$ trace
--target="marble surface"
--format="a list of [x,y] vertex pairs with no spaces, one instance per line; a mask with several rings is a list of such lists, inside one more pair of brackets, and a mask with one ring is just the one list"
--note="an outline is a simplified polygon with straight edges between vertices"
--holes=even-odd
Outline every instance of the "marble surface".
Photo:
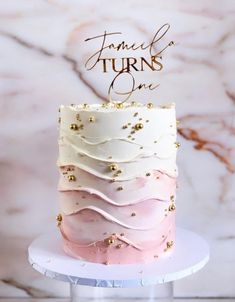
[[57,183],[58,175],[55,165],[57,157],[57,109],[60,104],[68,104],[82,102],[101,102],[107,95],[107,83],[111,77],[102,77],[98,71],[85,71],[83,62],[89,50],[80,41],[89,34],[99,33],[106,29],[123,31],[130,38],[147,41],[161,25],[168,22],[172,25],[168,37],[176,42],[175,47],[169,48],[164,56],[164,68],[162,73],[146,75],[146,81],[155,80],[160,83],[160,87],[151,93],[146,91],[135,95],[135,98],[151,99],[157,104],[176,102],[178,118],[181,122],[179,126],[179,140],[182,146],[179,153],[178,162],[180,172],[177,205],[177,223],[181,226],[196,231],[209,241],[211,248],[211,262],[200,272],[175,284],[175,295],[182,297],[235,297],[234,281],[235,277],[235,186],[235,90],[234,79],[235,57],[235,1],[203,0],[195,1],[171,0],[129,0],[124,2],[67,0],[9,0],[0,2],[0,161],[1,218],[0,223],[0,297],[65,297],[69,294],[67,284],[46,279],[31,269],[27,262],[27,247],[34,237],[53,228],[57,209]]

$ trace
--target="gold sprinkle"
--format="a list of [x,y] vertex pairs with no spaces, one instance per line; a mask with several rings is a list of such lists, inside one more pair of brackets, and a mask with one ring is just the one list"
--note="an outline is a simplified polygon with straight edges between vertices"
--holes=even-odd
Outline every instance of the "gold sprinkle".
[[143,118],[139,118],[139,121],[143,120],[141,119]]
[[167,249],[164,249],[164,252],[167,252]]
[[58,228],[61,224],[62,220],[62,215],[60,214],[59,213],[56,217],[57,223]]
[[59,107],[58,112],[61,112],[60,108]]
[[58,123],[61,123],[61,117],[58,118]]
[[121,174],[122,172],[122,170],[120,169],[116,171],[117,174]]
[[102,264],[107,265],[109,265],[109,263],[110,262],[106,261]]
[[154,255],[154,258],[158,258],[158,255]]
[[135,125],[135,129],[138,130],[143,129],[144,125],[142,123],[138,123]]
[[71,124],[70,127],[70,129],[76,131],[74,130],[78,130],[78,125],[76,124]]
[[157,140],[155,140],[154,143],[157,143]]
[[121,233],[120,236],[124,236],[124,233]]
[[146,173],[146,176],[150,176],[151,175],[148,171],[148,173]]
[[82,123],[79,127],[79,129],[83,130],[84,129],[84,125]]
[[133,142],[135,139],[136,138],[132,138]]
[[129,127],[127,125],[123,125],[122,128],[123,129],[127,129]]
[[131,138],[131,135],[128,135],[128,138]]
[[173,125],[170,125],[170,127],[173,127]]
[[176,120],[176,125],[179,125],[180,124],[180,120]]
[[176,149],[177,148],[181,147],[180,146],[180,143],[179,142],[175,142]]
[[115,241],[114,237],[112,236],[109,237],[104,239],[104,242],[108,245],[110,245],[114,243]]
[[148,103],[147,106],[147,108],[152,108],[153,107],[153,103]]
[[91,123],[95,121],[95,117],[94,116],[90,116],[89,118],[89,122],[91,122]]
[[140,149],[143,149],[143,146],[140,146]]
[[88,108],[90,106],[88,104],[84,103],[83,106],[83,108]]
[[62,220],[62,216],[63,215],[59,214],[56,216],[56,220],[59,222],[63,221]]
[[136,213],[132,212],[134,213],[131,213],[131,216],[136,216]]
[[115,179],[111,179],[110,182],[111,183],[115,182]]
[[80,114],[77,113],[76,116],[76,118],[79,122],[80,120]]
[[135,118],[138,114],[138,113],[139,112],[134,113],[133,117],[134,116]]
[[134,134],[135,133],[134,129],[132,132],[131,130],[131,134]]
[[171,201],[175,200],[174,199],[174,195],[171,195],[170,198]]
[[173,241],[169,241],[168,243],[167,241],[167,249],[171,248],[173,245]]
[[112,156],[107,157],[110,159],[112,159]]
[[123,104],[124,103],[116,103],[116,108],[118,109],[122,109],[124,107]]
[[119,244],[115,247],[118,249],[120,249],[122,246],[122,244]]
[[132,106],[136,106],[138,104],[134,101],[132,101],[131,104]]
[[68,178],[69,182],[76,181],[76,179],[75,175],[69,175]]
[[132,124],[130,123],[126,124],[130,126]]
[[123,190],[123,187],[121,186],[117,188],[117,191],[119,191]]
[[116,171],[118,169],[118,165],[113,163],[109,165],[109,170],[112,171]]
[[174,211],[176,208],[174,204],[173,204],[169,206],[169,211]]
[[150,120],[146,120],[147,124],[149,121]]

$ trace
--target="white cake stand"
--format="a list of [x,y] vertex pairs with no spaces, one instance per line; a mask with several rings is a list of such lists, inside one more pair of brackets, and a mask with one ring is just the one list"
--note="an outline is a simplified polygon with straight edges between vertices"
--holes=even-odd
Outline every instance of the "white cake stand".
[[41,236],[33,241],[28,250],[29,260],[32,267],[47,277],[71,283],[70,284],[71,292],[71,301],[120,301],[129,301],[134,298],[144,301],[155,301],[159,298],[163,301],[170,301],[173,296],[173,281],[183,278],[192,274],[203,268],[209,259],[209,247],[205,240],[196,234],[191,232],[177,227],[176,236],[176,246],[174,251],[171,256],[160,259],[150,264],[109,265],[98,264],[77,260],[66,255],[63,251],[61,238],[58,231]]

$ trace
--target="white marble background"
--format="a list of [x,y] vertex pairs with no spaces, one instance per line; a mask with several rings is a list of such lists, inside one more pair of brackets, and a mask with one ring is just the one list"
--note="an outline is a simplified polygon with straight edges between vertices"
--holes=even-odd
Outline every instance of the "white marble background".
[[155,103],[176,102],[178,118],[182,121],[179,128],[179,139],[182,145],[178,159],[180,173],[177,212],[179,225],[195,231],[202,235],[209,241],[211,248],[211,261],[201,272],[175,284],[175,295],[182,297],[235,297],[235,291],[235,111],[235,0],[132,0],[124,1],[92,0],[86,1],[74,0],[0,0],[0,197],[0,297],[59,297],[68,295],[68,289],[66,284],[47,279],[32,270],[27,261],[27,246],[34,237],[54,227],[55,223],[54,218],[57,211],[57,197],[56,188],[58,175],[55,166],[57,155],[57,109],[60,103],[66,104],[82,102],[100,102],[100,97],[106,95],[103,78],[90,73],[84,73],[82,62],[84,53],[79,41],[86,33],[99,31],[109,24],[111,29],[121,27],[122,31],[134,30],[142,34],[138,37],[150,37],[159,26],[166,22],[171,24],[170,37],[176,41],[177,45],[168,51],[165,58],[165,69],[157,78],[162,86],[151,95]]

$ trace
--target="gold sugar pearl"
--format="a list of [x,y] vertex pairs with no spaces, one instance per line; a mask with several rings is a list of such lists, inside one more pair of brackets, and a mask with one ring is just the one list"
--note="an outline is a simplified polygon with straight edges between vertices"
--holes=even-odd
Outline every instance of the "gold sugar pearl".
[[68,178],[69,182],[76,181],[76,179],[75,175],[69,175]]
[[112,245],[111,244],[115,243],[115,238],[112,236],[109,237],[105,239],[104,238],[104,242],[108,245]]
[[73,124],[70,125],[70,129],[76,131],[74,130],[78,130],[78,125],[73,123]]
[[169,206],[169,211],[174,211],[176,208],[174,204],[173,204]]
[[138,123],[135,125],[135,129],[138,130],[143,129],[144,125],[142,123]]
[[147,106],[147,108],[152,108],[153,107],[153,103],[148,103]]
[[88,122],[92,122],[91,123],[95,121],[95,117],[94,116],[90,116],[88,120],[90,121]]
[[113,163],[109,165],[109,170],[112,171],[116,171],[118,169],[118,165]]
[[124,107],[123,103],[116,103],[116,108],[118,109],[122,109]]
[[167,249],[171,248],[173,245],[173,241],[169,241],[168,243],[167,241]]
[[63,215],[59,214],[56,216],[57,226],[59,227],[61,224],[62,220],[62,216]]
[[179,142],[175,142],[176,149],[177,148],[181,147],[180,146],[180,143]]
[[59,222],[63,221],[62,220],[62,216],[63,215],[59,214],[56,216],[56,220]]
[[117,191],[122,191],[123,189],[123,187],[121,186],[117,188]]

